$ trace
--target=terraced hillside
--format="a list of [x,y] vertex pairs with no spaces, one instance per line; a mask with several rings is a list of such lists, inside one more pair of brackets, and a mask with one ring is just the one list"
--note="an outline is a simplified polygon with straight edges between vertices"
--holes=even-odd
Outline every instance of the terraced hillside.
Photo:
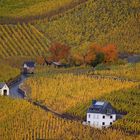
[[15,78],[16,76],[20,75],[20,70],[16,68],[14,68],[10,66],[7,64],[1,64],[0,62],[0,82],[6,82],[11,79]]
[[16,24],[18,22],[22,23],[24,22],[28,23],[26,22],[38,21],[36,20],[40,19],[48,18],[54,15],[57,15],[57,13],[61,13],[68,9],[70,9],[73,7],[74,7],[80,3],[87,1],[88,0],[56,0],[23,0],[25,1],[19,0],[1,0],[0,3],[0,23],[12,23]]
[[119,49],[119,51],[133,53],[140,53],[140,42],[139,38],[140,26],[140,18],[139,7],[140,5],[138,1],[136,0],[131,1],[127,0],[123,1],[105,0],[96,1],[94,0],[88,0],[87,2],[83,3],[72,9],[62,14],[59,14],[50,20],[46,20],[46,22],[40,22],[40,24],[35,26],[53,41],[55,41],[65,43],[73,47],[74,46],[79,46],[86,42],[95,42],[95,43],[103,45],[112,43],[116,45]]
[[65,5],[70,3],[74,1],[75,0],[63,0],[59,1],[53,0],[49,1],[51,0],[23,0],[25,1],[20,0],[16,1],[18,0],[3,0],[1,1],[0,2],[0,12],[1,10],[0,16],[13,17],[23,17],[37,15],[41,15],[41,14],[49,12],[49,11],[54,10]]
[[126,140],[131,140],[138,139],[138,137],[128,136],[123,133],[124,132],[118,131],[108,130],[103,131],[103,133],[99,130],[98,130],[88,127],[83,126],[80,122],[73,121],[69,120],[66,120],[59,118],[48,112],[46,112],[37,107],[35,107],[29,103],[25,101],[21,100],[16,100],[5,97],[0,97],[0,139],[3,140],[10,140],[8,139],[16,140],[27,139],[25,140],[48,139],[70,139],[68,140],[77,139],[91,139],[95,137],[99,140],[103,140],[101,139],[108,140],[108,139],[115,140],[119,139]]
[[33,56],[42,55],[46,53],[50,42],[44,36],[44,35],[39,32],[35,27],[30,24],[21,24],[23,25],[18,24],[16,25],[0,25],[0,57],[3,58],[13,56]]
[[[42,101],[50,107],[59,112],[65,113],[66,111],[75,106],[79,104],[85,104],[92,99],[97,98],[104,95],[108,93],[108,94],[115,90],[126,89],[131,87],[131,88],[137,84],[130,82],[124,82],[106,79],[96,79],[88,77],[85,75],[76,76],[72,74],[60,74],[56,75],[54,74],[48,78],[46,77],[42,77],[32,78],[28,80],[27,81],[27,85],[30,85],[32,89],[32,95],[31,95],[33,99],[37,99]],[[46,86],[47,84],[47,88],[45,88]],[[52,87],[53,84],[53,89]]]
[[[140,24],[139,7],[139,3],[135,0],[133,2],[129,2],[129,0],[122,1],[104,0],[99,1],[91,0],[80,0],[77,2],[81,2],[78,6],[74,5],[70,6],[72,2],[75,3],[78,1],[72,0],[55,1],[42,0],[38,1],[32,0],[22,2],[21,0],[17,1],[14,0],[10,1],[6,0],[0,2],[1,7],[0,10],[1,21],[5,20],[7,22],[7,17],[11,17],[15,19],[8,22],[14,22],[15,25],[6,24],[0,25],[0,57],[5,58],[11,56],[33,56],[42,55],[46,54],[47,48],[50,44],[50,42],[61,42],[68,45],[72,47],[78,46],[79,47],[87,42],[93,42],[99,44],[103,46],[107,44],[113,43],[118,47],[120,52],[140,53],[140,45],[139,34],[140,30],[139,26]],[[58,10],[57,13],[45,15],[46,14],[56,9],[58,9],[63,6],[63,10]],[[19,17],[22,17],[27,23],[18,24],[20,21]],[[31,25],[30,20],[26,20],[26,18],[30,19],[35,18],[34,25]],[[66,8],[68,5],[68,9]]]
[[[91,99],[96,99],[108,101],[120,112],[127,113],[127,115],[122,119],[116,122],[113,126],[118,129],[118,128],[126,132],[137,134],[140,132],[139,121],[139,93],[140,95],[139,88],[139,83],[135,83],[126,81],[116,80],[105,78],[97,78],[97,79],[83,75],[75,76],[77,75],[67,74],[54,74],[45,78],[44,76],[29,79],[26,84],[31,86],[32,91],[31,98],[32,98],[38,101],[52,109],[60,113],[65,114],[69,114],[73,116],[77,116],[84,119],[86,118],[86,112],[91,103]],[[46,86],[47,84],[47,88],[45,88]]]
[[97,70],[93,72],[91,72],[91,74],[108,76],[112,76],[119,77],[131,80],[131,79],[134,80],[140,80],[140,63],[135,63],[137,64],[128,64],[116,66],[111,66],[110,65],[109,70]]

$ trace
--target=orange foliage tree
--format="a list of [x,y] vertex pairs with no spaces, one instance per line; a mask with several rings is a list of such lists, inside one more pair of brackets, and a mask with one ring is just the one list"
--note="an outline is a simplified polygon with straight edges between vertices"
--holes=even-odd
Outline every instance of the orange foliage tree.
[[90,44],[92,45],[88,44],[83,44],[85,45],[80,46],[82,47],[76,48],[74,53],[72,53],[76,63],[77,61],[79,64],[88,65],[86,64],[91,65],[92,65],[92,64],[96,58],[96,55],[100,53],[103,53],[102,47],[96,44]]
[[92,64],[96,58],[97,54],[104,52],[102,51],[102,47],[96,44],[91,44],[88,49],[87,56],[86,55],[86,60],[87,64]]
[[40,65],[44,65],[45,63],[45,58],[43,56],[39,56],[36,58],[36,62]]
[[89,55],[90,51],[89,53],[89,46],[87,44],[83,44],[83,45],[77,48],[73,48],[72,51],[71,55],[72,54],[73,61],[74,59],[75,64],[86,65],[88,62],[89,64],[89,62],[91,59],[92,55]]
[[118,56],[118,54],[117,47],[115,45],[111,44],[108,45],[102,48],[103,52],[105,56],[105,60],[103,61],[108,62],[112,62],[116,60],[117,60]]
[[116,60],[118,56],[118,52],[116,46],[110,44],[104,47],[99,46],[101,45],[93,44],[85,44],[78,48],[75,48],[73,52],[72,52],[74,60],[76,63],[84,65],[94,65],[94,66],[100,63],[105,62],[112,62]]
[[81,65],[90,65],[94,66],[100,63],[105,62],[112,62],[116,60],[118,56],[118,52],[116,46],[112,44],[106,45],[108,46],[103,47],[99,45],[95,44],[84,43],[82,46],[75,48],[69,49],[71,48],[66,45],[65,45],[58,43],[54,43],[49,49],[50,55],[49,60],[53,61],[62,62],[68,62],[72,64]]
[[54,43],[56,44],[51,44],[53,45],[49,48],[50,56],[50,60],[59,62],[64,61],[68,61],[68,59],[70,55],[70,47],[69,47],[66,45],[58,43]]

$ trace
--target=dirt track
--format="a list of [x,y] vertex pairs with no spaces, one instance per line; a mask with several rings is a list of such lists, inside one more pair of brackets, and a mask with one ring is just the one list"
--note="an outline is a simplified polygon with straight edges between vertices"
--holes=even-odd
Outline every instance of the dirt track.
[[65,12],[74,8],[80,4],[87,2],[87,0],[77,0],[77,1],[63,7],[61,7],[58,9],[51,11],[50,12],[39,15],[24,17],[25,18],[21,17],[0,17],[0,24],[14,24],[21,23],[19,24],[26,23],[33,23],[37,20],[42,20],[46,18],[48,20],[50,20],[54,17]]
[[45,111],[50,112],[56,116],[57,116],[63,119],[77,121],[81,121],[82,123],[82,119],[76,116],[73,116],[69,114],[62,114],[55,111],[45,105],[41,104],[40,102],[34,101],[31,99],[27,99],[27,101],[34,105],[39,107]]

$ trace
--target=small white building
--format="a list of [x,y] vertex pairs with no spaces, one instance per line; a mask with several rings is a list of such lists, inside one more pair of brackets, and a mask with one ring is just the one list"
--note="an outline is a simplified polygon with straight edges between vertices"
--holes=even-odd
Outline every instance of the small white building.
[[106,128],[112,125],[115,120],[116,122],[116,115],[117,115],[115,110],[111,105],[109,102],[99,101],[94,100],[93,99],[92,104],[88,110],[87,113],[87,119],[86,124],[90,125],[90,126],[102,129],[102,128]]
[[4,96],[8,96],[9,94],[9,88],[6,83],[0,83],[0,95]]
[[35,62],[33,61],[26,61],[28,62],[24,62],[23,67],[23,73],[26,74],[33,74],[35,69]]

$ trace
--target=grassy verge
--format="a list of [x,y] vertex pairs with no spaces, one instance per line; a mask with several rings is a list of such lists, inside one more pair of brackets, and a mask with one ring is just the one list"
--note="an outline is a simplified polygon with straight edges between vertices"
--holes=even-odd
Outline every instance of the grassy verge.
[[0,64],[0,82],[8,82],[6,81],[10,80],[14,78],[20,74],[20,70],[16,68],[14,68],[6,64]]

